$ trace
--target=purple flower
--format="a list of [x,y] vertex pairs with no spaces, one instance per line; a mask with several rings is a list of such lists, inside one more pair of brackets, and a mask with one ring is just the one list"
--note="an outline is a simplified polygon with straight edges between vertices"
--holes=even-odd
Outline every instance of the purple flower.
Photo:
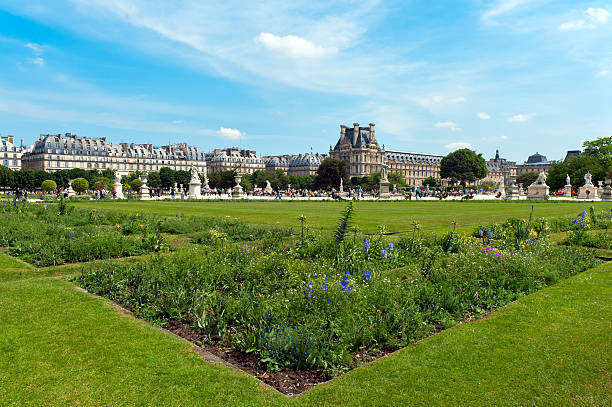
[[367,269],[364,273],[365,279],[368,280],[370,279],[372,275],[371,276],[371,272],[368,270]]
[[577,219],[575,219],[571,222],[575,224],[576,222],[577,224]]
[[394,247],[393,242],[389,242],[387,248],[389,249],[387,250],[393,251],[394,249]]
[[331,304],[331,300],[329,299],[327,299],[328,304]]
[[309,281],[308,286],[311,290],[313,286],[312,282],[311,281],[310,283]]
[[312,293],[310,292],[306,295],[310,298],[312,297]]
[[328,278],[326,277],[324,277],[324,281],[327,282],[328,282]]
[[483,230],[479,230],[479,231],[478,233],[481,238],[483,235]]
[[327,293],[328,289],[327,285],[323,284],[322,287],[323,291],[326,291]]
[[383,249],[381,252],[382,258],[387,258],[387,251]]
[[348,269],[347,271],[346,269],[345,273],[348,277],[349,276],[351,275]]

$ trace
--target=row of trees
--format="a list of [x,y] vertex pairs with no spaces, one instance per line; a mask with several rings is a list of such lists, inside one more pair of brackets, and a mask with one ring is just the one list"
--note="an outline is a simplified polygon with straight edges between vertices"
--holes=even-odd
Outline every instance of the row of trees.
[[7,189],[28,189],[33,190],[41,187],[42,183],[47,180],[55,181],[57,188],[67,188],[69,181],[78,178],[83,178],[87,180],[90,185],[93,185],[98,181],[110,182],[111,186],[114,181],[115,175],[115,171],[111,169],[107,169],[103,171],[78,169],[62,170],[50,173],[42,170],[33,170],[27,169],[13,170],[5,166],[0,166],[0,188]]

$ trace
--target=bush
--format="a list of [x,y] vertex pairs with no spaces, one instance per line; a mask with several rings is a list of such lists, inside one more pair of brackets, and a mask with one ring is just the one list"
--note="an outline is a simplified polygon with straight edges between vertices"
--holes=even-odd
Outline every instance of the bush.
[[56,190],[57,189],[57,185],[55,181],[51,180],[46,180],[42,182],[41,187],[42,190],[48,192],[52,192]]
[[80,194],[86,191],[89,187],[89,182],[84,178],[75,178],[77,179],[73,180],[71,185],[73,189],[76,193]]

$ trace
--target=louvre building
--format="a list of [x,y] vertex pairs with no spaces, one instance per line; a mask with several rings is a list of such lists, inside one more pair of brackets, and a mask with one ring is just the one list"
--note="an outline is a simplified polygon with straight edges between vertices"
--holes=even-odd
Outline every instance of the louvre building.
[[368,127],[361,127],[355,122],[352,128],[340,125],[340,137],[334,148],[330,147],[330,158],[349,161],[349,177],[363,177],[380,170],[383,164],[387,164],[389,172],[397,173],[405,177],[407,185],[420,186],[425,178],[431,177],[440,180],[440,162],[443,156],[437,155],[387,150],[384,145],[380,147],[375,137],[375,125],[370,123]]

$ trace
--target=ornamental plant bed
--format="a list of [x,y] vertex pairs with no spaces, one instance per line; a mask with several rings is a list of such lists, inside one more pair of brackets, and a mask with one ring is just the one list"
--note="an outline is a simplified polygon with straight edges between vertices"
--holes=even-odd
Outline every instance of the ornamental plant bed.
[[[128,263],[105,263],[86,268],[76,280],[80,286],[130,309],[138,316],[163,326],[178,328],[206,346],[217,347],[215,353],[244,364],[244,368],[271,384],[288,383],[283,389],[294,393],[316,382],[312,377],[331,378],[389,350],[404,347],[436,332],[456,325],[463,320],[477,317],[548,285],[594,266],[597,262],[592,252],[582,248],[553,246],[547,242],[547,223],[516,220],[492,227],[476,239],[449,232],[443,236],[420,233],[416,224],[412,232],[389,242],[382,230],[375,237],[363,237],[349,227],[351,214],[347,208],[334,235],[307,233],[289,243],[273,232],[251,246],[243,243],[180,249],[174,253]],[[289,372],[304,372],[310,379],[301,379]]]

